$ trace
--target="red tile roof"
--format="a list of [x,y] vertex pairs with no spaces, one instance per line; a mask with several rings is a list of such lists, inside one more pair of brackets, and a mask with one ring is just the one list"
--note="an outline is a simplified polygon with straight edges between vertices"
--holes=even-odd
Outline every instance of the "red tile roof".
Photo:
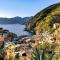
[[2,37],[0,37],[0,42],[3,42],[4,40],[4,38]]

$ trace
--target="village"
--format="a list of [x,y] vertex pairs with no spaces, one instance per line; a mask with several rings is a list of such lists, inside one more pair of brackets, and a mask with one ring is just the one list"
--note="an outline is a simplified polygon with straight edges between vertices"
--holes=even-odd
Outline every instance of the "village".
[[56,43],[60,46],[60,25],[57,23],[53,25],[54,29],[57,29],[58,27],[58,30],[54,30],[56,31],[52,34],[54,35],[47,33],[49,32],[44,32],[39,35],[37,34],[38,35],[33,35],[33,37],[31,39],[28,37],[27,36],[23,37],[22,38],[13,33],[12,33],[7,30],[2,29],[4,28],[0,28],[0,58],[3,58],[5,60],[30,60],[33,52],[36,47],[40,44],[44,42],[42,41],[47,41],[49,44]]

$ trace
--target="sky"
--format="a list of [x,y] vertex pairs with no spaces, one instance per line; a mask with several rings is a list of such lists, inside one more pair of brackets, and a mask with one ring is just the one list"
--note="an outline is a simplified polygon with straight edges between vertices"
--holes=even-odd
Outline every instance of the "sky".
[[9,18],[17,16],[24,17],[28,17],[33,16],[40,11],[45,8],[55,3],[56,3],[60,2],[60,0],[0,0],[0,17],[8,17]]

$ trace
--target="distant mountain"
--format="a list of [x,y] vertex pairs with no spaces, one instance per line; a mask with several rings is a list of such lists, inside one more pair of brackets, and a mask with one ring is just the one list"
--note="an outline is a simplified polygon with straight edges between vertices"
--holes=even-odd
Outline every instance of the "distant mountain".
[[0,24],[25,24],[33,17],[26,17],[22,18],[17,16],[18,17],[8,18],[0,18]]
[[50,32],[53,28],[53,24],[58,23],[60,24],[60,3],[55,3],[57,4],[54,4],[44,9],[36,14],[27,24],[27,30],[30,31],[35,31],[35,33],[39,33],[43,30],[48,31]]

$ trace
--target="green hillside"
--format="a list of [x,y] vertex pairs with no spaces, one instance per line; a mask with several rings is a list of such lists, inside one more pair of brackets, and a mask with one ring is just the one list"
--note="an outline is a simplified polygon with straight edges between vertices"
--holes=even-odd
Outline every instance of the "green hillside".
[[55,3],[57,4],[54,4],[44,9],[36,14],[32,19],[32,20],[27,23],[27,30],[31,30],[30,31],[34,29],[34,31],[38,34],[43,30],[51,32],[53,28],[53,24],[55,23],[59,23],[60,25],[60,3]]

